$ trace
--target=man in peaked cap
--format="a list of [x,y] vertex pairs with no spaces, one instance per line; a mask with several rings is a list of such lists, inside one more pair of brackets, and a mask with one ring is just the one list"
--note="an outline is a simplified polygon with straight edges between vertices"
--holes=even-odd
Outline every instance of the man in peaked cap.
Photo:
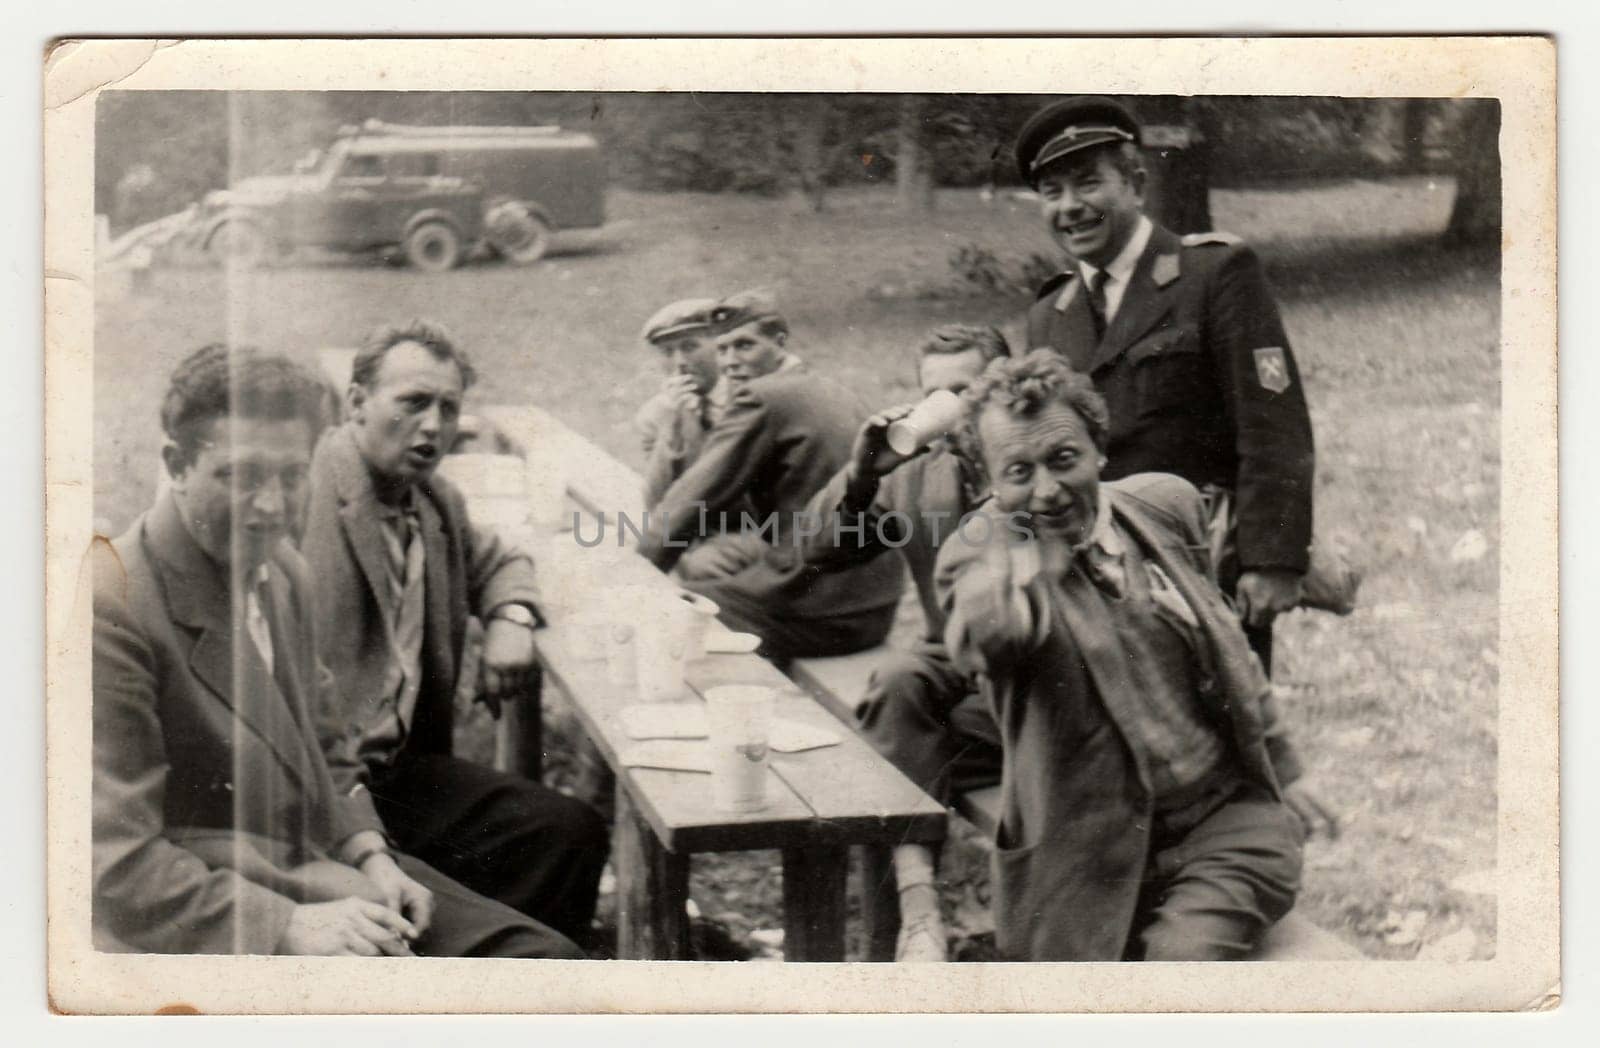
[[1027,121],[1017,139],[1016,156],[1022,178],[1039,192],[1047,229],[1070,259],[1065,271],[1045,283],[1028,314],[1029,347],[1051,347],[1088,376],[1106,400],[1112,421],[1105,479],[1152,471],[1177,473],[1204,491],[1212,521],[1212,547],[1221,584],[1234,597],[1254,649],[1270,671],[1272,618],[1299,603],[1311,539],[1314,453],[1308,410],[1293,354],[1257,256],[1234,235],[1212,232],[1177,236],[1144,216],[1146,173],[1139,145],[1139,126],[1127,109],[1109,98],[1079,97],[1048,105]]
[[646,504],[652,504],[698,455],[706,434],[726,409],[728,387],[720,382],[711,314],[718,304],[714,298],[697,298],[675,301],[661,308],[644,323],[640,339],[658,355],[666,376],[661,389],[642,406],[633,419],[648,461],[646,469]]
[[809,499],[848,461],[855,433],[865,415],[850,392],[810,372],[788,348],[789,324],[766,292],[748,291],[721,300],[710,312],[721,384],[727,389],[727,405],[706,433],[700,452],[659,496],[651,498],[639,551],[664,571],[677,566],[685,586],[717,602],[724,624],[759,635],[764,655],[779,659],[846,654],[872,647],[887,637],[903,585],[902,570],[892,559],[838,569],[808,563],[799,550],[797,518],[805,519]]

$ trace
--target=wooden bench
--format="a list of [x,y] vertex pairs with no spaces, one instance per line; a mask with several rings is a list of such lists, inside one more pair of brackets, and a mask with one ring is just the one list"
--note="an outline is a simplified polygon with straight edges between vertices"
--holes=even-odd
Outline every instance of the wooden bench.
[[[855,705],[865,692],[870,674],[888,649],[881,647],[843,657],[798,659],[790,667],[790,676],[816,698],[820,705],[847,725],[855,726]],[[1268,961],[1320,961],[1361,959],[1362,954],[1351,945],[1293,910],[1271,928],[1250,960]],[[864,911],[871,923],[866,933],[872,948],[871,960],[892,960],[898,920],[891,864],[887,855],[881,853],[865,859],[863,868],[874,898],[865,901]],[[1000,811],[1000,787],[992,786],[962,794],[954,799],[951,807],[992,841],[997,831]]]

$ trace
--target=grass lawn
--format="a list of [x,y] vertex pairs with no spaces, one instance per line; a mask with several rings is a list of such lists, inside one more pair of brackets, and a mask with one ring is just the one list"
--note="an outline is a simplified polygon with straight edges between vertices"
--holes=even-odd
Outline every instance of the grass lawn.
[[[1359,610],[1346,619],[1297,612],[1279,624],[1279,682],[1307,764],[1348,816],[1342,838],[1309,844],[1302,911],[1377,957],[1492,956],[1495,941],[1496,769],[1499,446],[1498,266],[1494,255],[1438,247],[1453,192],[1447,181],[1412,180],[1214,194],[1216,226],[1246,236],[1266,257],[1312,403],[1318,445],[1318,534],[1346,543],[1367,574]],[[482,264],[434,275],[378,265],[322,261],[228,277],[216,270],[160,269],[134,297],[99,303],[95,351],[95,509],[101,531],[120,532],[150,502],[157,465],[159,399],[172,366],[195,346],[218,338],[301,354],[354,343],[374,324],[425,315],[448,325],[481,365],[480,402],[533,402],[546,407],[623,459],[640,464],[628,419],[659,381],[636,337],[641,321],[667,300],[766,285],[776,291],[794,326],[794,348],[876,404],[905,399],[911,388],[908,348],[927,327],[950,321],[999,323],[1015,340],[1027,299],[1004,296],[919,297],[916,291],[948,282],[950,250],[970,242],[1014,262],[1049,246],[1031,205],[946,191],[931,215],[906,217],[885,192],[837,193],[821,215],[793,202],[729,196],[612,194],[607,227],[570,238],[564,251],[528,269]],[[781,927],[777,857],[757,854],[698,861],[693,888],[698,907],[739,946],[769,953],[756,931]],[[981,933],[987,889],[980,864],[952,855],[949,888],[963,937]],[[488,731],[472,723],[467,746],[484,746]]]

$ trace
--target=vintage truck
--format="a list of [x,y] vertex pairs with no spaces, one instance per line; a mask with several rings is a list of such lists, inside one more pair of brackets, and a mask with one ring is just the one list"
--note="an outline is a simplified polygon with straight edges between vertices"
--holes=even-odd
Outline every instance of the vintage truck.
[[248,264],[304,246],[345,252],[398,251],[410,264],[425,271],[447,271],[472,252],[486,250],[519,265],[543,258],[555,230],[597,227],[604,221],[604,176],[598,144],[592,136],[555,127],[407,126],[371,121],[342,129],[325,149],[315,150],[296,164],[294,174],[248,178],[206,197],[200,208],[200,238],[207,253],[220,260]]

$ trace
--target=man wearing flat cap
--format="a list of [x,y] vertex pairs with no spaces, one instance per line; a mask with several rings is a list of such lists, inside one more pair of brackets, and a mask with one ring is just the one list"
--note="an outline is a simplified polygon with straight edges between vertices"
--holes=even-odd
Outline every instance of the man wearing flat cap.
[[1269,671],[1273,617],[1299,603],[1309,556],[1312,523],[1313,439],[1303,388],[1284,328],[1257,256],[1234,235],[1212,232],[1177,236],[1144,216],[1146,175],[1135,118],[1114,100],[1088,97],[1056,102],[1033,115],[1019,134],[1015,152],[1022,178],[1039,192],[1046,226],[1071,263],[1043,286],[1028,315],[1029,347],[1051,347],[1086,375],[1107,401],[1111,420],[1106,480],[1154,470],[1179,474],[1205,492],[1212,521],[1211,540],[1221,583],[1235,600],[1253,647]]
[[849,460],[855,432],[866,415],[849,391],[811,373],[788,348],[789,325],[766,292],[748,291],[725,298],[711,307],[709,328],[727,404],[705,432],[700,450],[658,497],[650,491],[648,519],[638,551],[664,570],[677,566],[684,585],[717,603],[725,625],[760,636],[763,654],[776,659],[847,654],[880,644],[888,634],[903,584],[901,567],[891,558],[839,569],[805,562],[795,526],[806,519],[809,499]]
[[665,376],[662,388],[641,407],[633,420],[648,461],[646,472],[646,504],[653,504],[699,453],[707,433],[727,408],[727,386],[720,382],[711,314],[718,302],[708,297],[679,300],[662,307],[645,322],[640,339],[659,357]]

